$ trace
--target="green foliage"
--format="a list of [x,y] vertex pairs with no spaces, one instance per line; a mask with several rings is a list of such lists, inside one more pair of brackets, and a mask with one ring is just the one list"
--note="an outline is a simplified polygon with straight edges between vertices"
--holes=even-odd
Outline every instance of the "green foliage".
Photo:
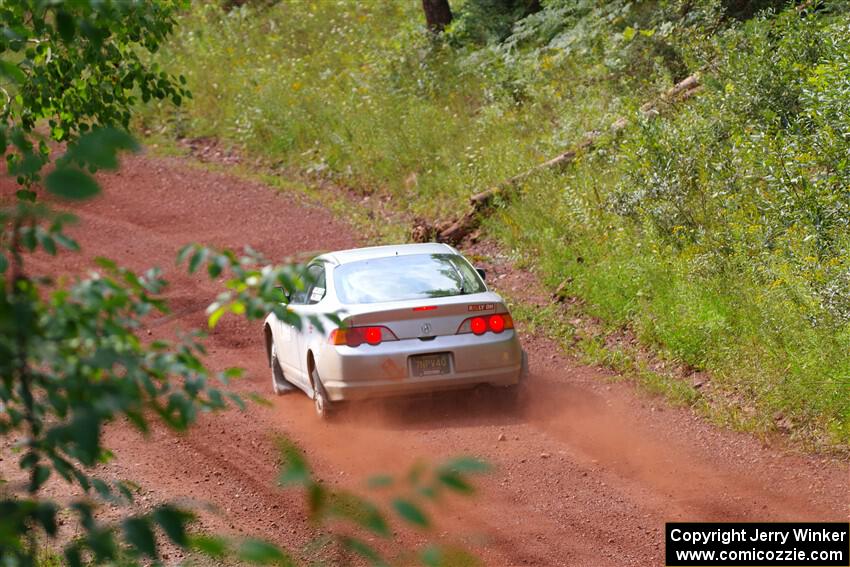
[[[279,480],[282,486],[297,486],[303,488],[308,496],[310,520],[319,525],[341,521],[357,530],[354,536],[348,529],[335,532],[328,544],[334,544],[373,566],[411,563],[406,550],[393,550],[398,556],[388,560],[385,553],[366,541],[378,537],[386,544],[392,540],[394,531],[391,526],[390,514],[368,500],[348,490],[330,488],[314,478],[300,449],[288,440],[280,439],[278,443],[283,459]],[[382,474],[380,482],[367,482],[370,488],[384,493],[390,500],[389,508],[397,519],[416,529],[428,530],[434,525],[425,507],[438,501],[447,490],[468,494],[471,490],[471,475],[480,474],[490,470],[489,464],[473,458],[466,457],[452,460],[433,468],[418,463],[406,474],[406,482]],[[478,561],[466,551],[451,545],[428,544],[419,551],[419,560],[424,565],[477,565]]]
[[704,59],[711,47],[703,38],[706,30],[722,25],[723,12],[713,0],[690,1],[668,0],[646,3],[637,3],[620,0],[608,2],[597,2],[590,0],[554,0],[545,4],[544,9],[518,22],[505,44],[506,50],[527,49],[526,58],[539,59],[542,55],[550,58],[550,64],[557,64],[576,57],[584,59],[582,66],[619,74],[620,82],[626,86],[635,86],[648,79],[678,81],[690,73],[689,63],[696,59]]
[[171,1],[140,3],[116,2],[31,2],[6,3],[2,15],[6,32],[0,42],[0,54],[17,54],[16,61],[4,63],[5,73],[17,83],[5,110],[12,116],[19,116],[26,130],[30,132],[41,118],[50,118],[51,135],[58,141],[68,140],[96,125],[129,124],[130,109],[135,102],[135,89],[141,91],[141,99],[173,97],[178,105],[179,98],[184,92],[170,76],[161,74],[143,63],[135,46],[154,53],[173,28],[175,9],[182,4]]
[[[189,94],[178,79],[143,60],[143,53],[154,53],[173,29],[175,10],[184,4],[180,1],[128,2],[91,0],[79,2],[57,2],[27,1],[5,3],[0,9],[0,18],[4,32],[0,38],[0,73],[6,79],[0,89],[3,99],[3,123],[0,129],[0,145],[5,150],[7,141],[12,141],[15,151],[6,154],[8,171],[26,186],[40,181],[40,171],[47,162],[51,147],[35,128],[46,119],[52,141],[73,142],[81,134],[103,127],[128,128],[132,109],[139,101],[168,98],[178,105]],[[61,172],[58,177],[47,181],[48,189],[62,196],[68,196],[60,186],[72,184],[81,192],[91,192],[95,188],[78,173]],[[76,152],[79,165],[93,168],[114,167],[113,163],[105,163],[84,149]]]
[[540,0],[466,0],[455,12],[454,18],[445,35],[451,42],[461,44],[478,44],[497,43],[502,41],[509,36],[514,24],[532,13],[541,10]]
[[[205,263],[209,277],[218,278],[224,274],[231,276],[224,284],[225,289],[207,309],[209,328],[215,327],[220,318],[228,312],[253,319],[261,319],[272,311],[279,319],[300,329],[303,322],[300,316],[287,309],[284,303],[286,298],[297,291],[301,291],[310,284],[303,266],[291,265],[274,266],[260,253],[247,246],[241,257],[229,250],[219,251],[197,245],[188,245],[179,250],[177,263],[188,262],[188,273],[194,273]],[[318,316],[310,315],[306,319],[320,331],[326,322],[339,324],[339,317],[335,315]]]
[[[388,191],[399,206],[418,214],[436,212],[447,216],[466,200],[468,189],[493,183],[544,157],[554,144],[522,145],[517,140],[528,141],[549,129],[545,122],[556,117],[563,107],[541,106],[534,111],[542,123],[535,127],[515,112],[528,77],[516,77],[516,69],[507,69],[499,53],[470,54],[469,60],[458,58],[447,43],[433,40],[422,27],[421,6],[397,2],[301,2],[276,4],[257,13],[247,7],[227,13],[212,5],[199,5],[182,19],[174,44],[162,58],[185,73],[195,96],[178,110],[164,108],[161,115],[148,114],[149,128],[173,127],[179,135],[217,135],[249,149],[277,167],[295,167],[364,192]],[[490,75],[500,77],[498,87],[490,85]]]
[[[739,403],[752,426],[769,431],[777,414],[792,420],[800,434],[845,441],[850,437],[848,330],[850,286],[847,228],[848,18],[844,0],[788,5],[771,1],[655,0],[650,2],[549,0],[523,18],[508,10],[482,10],[495,2],[473,0],[453,5],[457,19],[437,41],[423,30],[419,6],[396,3],[310,2],[265,8],[261,17],[248,8],[226,14],[215,7],[197,6],[182,19],[177,42],[166,58],[185,71],[197,97],[177,111],[150,109],[148,124],[185,135],[217,135],[279,167],[294,167],[367,193],[378,191],[405,212],[439,218],[455,217],[471,194],[569,148],[588,131],[601,132],[621,115],[633,126],[563,171],[527,179],[513,203],[504,203],[487,228],[554,286],[571,277],[567,291],[610,329],[629,325],[642,341],[695,368],[713,371],[713,404]],[[700,71],[704,89],[695,100],[649,120],[636,110],[682,77]]]
[[[0,248],[9,259],[0,274],[0,435],[19,437],[20,465],[29,478],[25,496],[13,492],[0,498],[0,551],[5,565],[30,565],[40,554],[39,542],[56,537],[59,514],[76,518],[80,535],[64,547],[64,560],[70,565],[159,560],[161,533],[171,543],[216,557],[229,553],[242,560],[259,564],[292,564],[283,551],[269,543],[250,540],[241,543],[188,535],[193,514],[165,504],[148,513],[128,516],[114,525],[99,521],[96,514],[99,503],[131,504],[133,491],[126,483],[101,480],[95,467],[113,457],[101,438],[104,426],[122,417],[142,432],[147,432],[153,419],[180,431],[192,425],[199,412],[222,409],[228,400],[242,406],[240,398],[213,385],[213,378],[223,384],[240,373],[233,368],[214,375],[201,362],[204,349],[197,332],[175,341],[142,341],[139,336],[144,320],[169,312],[161,295],[167,286],[157,269],[138,275],[105,258],[98,258],[99,272],[65,286],[26,276],[25,255],[40,249],[55,256],[58,246],[76,251],[78,245],[62,231],[76,219],[66,213],[56,213],[44,204],[22,201],[0,213],[5,230],[0,235]],[[294,325],[301,322],[281,305],[279,285],[291,293],[303,285],[299,267],[267,265],[260,255],[249,249],[245,257],[191,245],[182,252],[193,272],[205,261],[211,279],[228,273],[227,289],[210,308],[212,325],[224,310],[255,320],[273,311]],[[341,517],[360,519],[385,536],[388,532],[371,505],[361,500],[337,498],[327,505]],[[52,475],[81,489],[84,495],[64,506],[38,495]],[[100,137],[99,156],[116,150],[113,137]],[[70,179],[68,193],[81,197]],[[303,473],[299,481],[307,479],[306,463],[302,463]],[[291,458],[290,475],[296,467]]]
[[[157,530],[177,546],[188,546],[187,527],[193,515],[165,504],[146,514],[128,516],[116,524],[101,523],[95,514],[99,503],[125,504],[132,501],[132,489],[125,483],[100,479],[94,468],[112,456],[101,440],[104,425],[122,417],[144,432],[152,418],[182,430],[192,423],[198,412],[221,408],[229,395],[209,385],[209,372],[201,363],[202,346],[193,334],[174,342],[145,343],[137,335],[143,319],[167,311],[160,294],[166,285],[157,269],[139,275],[100,258],[100,273],[65,285],[27,275],[26,256],[39,250],[54,257],[61,249],[78,250],[78,245],[64,230],[77,219],[37,202],[33,184],[39,181],[51,149],[36,129],[47,118],[52,139],[67,143],[66,150],[43,181],[48,192],[69,199],[89,199],[101,190],[90,172],[118,167],[117,152],[137,147],[127,132],[111,126],[127,126],[137,90],[143,98],[171,96],[178,105],[185,92],[171,77],[140,61],[142,51],[154,52],[173,26],[174,2],[139,3],[87,2],[15,2],[0,7],[3,30],[0,46],[4,101],[0,146],[6,155],[8,173],[18,179],[17,202],[7,200],[0,216],[0,435],[18,438],[15,449],[28,480],[24,494],[8,488],[0,498],[0,561],[5,565],[30,565],[43,559],[40,543],[56,536],[60,515],[76,519],[79,534],[64,547],[64,560],[68,565],[158,559]],[[78,487],[84,495],[63,506],[40,496],[42,488],[53,476]],[[241,292],[229,305],[244,301],[254,307],[278,303],[265,288]]]
[[847,107],[847,16],[827,11],[807,15],[791,10],[774,17],[757,18],[717,39],[716,71],[704,78],[705,90],[694,102],[675,113],[650,120],[638,120],[614,154],[606,148],[584,158],[562,178],[545,181],[531,198],[511,208],[494,228],[515,247],[539,254],[539,261],[553,284],[571,278],[568,293],[585,299],[588,310],[612,326],[629,325],[645,340],[693,367],[714,370],[715,391],[741,397],[748,420],[758,429],[772,429],[775,414],[790,418],[799,427],[798,432],[834,441],[847,439],[850,410],[846,374],[850,360],[847,356],[847,220],[846,121],[835,105],[841,99]]
[[[97,500],[121,504],[133,498],[127,486],[100,480],[93,467],[110,459],[111,453],[102,443],[102,428],[122,416],[140,431],[148,431],[150,419],[157,419],[176,429],[186,429],[200,412],[222,408],[226,399],[239,399],[211,385],[212,376],[200,360],[204,350],[196,335],[188,335],[173,343],[165,341],[142,342],[138,335],[143,319],[168,312],[161,295],[166,283],[156,269],[139,276],[105,259],[99,259],[101,272],[68,285],[45,287],[45,281],[26,277],[23,251],[40,249],[56,255],[55,242],[72,249],[77,246],[62,230],[72,219],[69,215],[51,212],[45,205],[22,202],[0,214],[7,228],[0,236],[4,252],[12,258],[0,275],[0,358],[0,434],[20,437],[21,468],[28,472],[28,498],[0,499],[0,548],[7,565],[30,564],[38,548],[26,542],[55,535],[60,505],[37,497],[42,486],[54,475],[82,489],[86,496],[70,503],[68,510],[74,513],[84,534],[65,547],[65,559],[73,566],[92,558],[97,564],[125,556],[157,558],[156,525],[173,544],[189,546],[186,529],[193,515],[165,505],[148,514],[132,516],[113,526],[100,524],[94,515]],[[230,310],[255,319],[280,306],[274,287],[255,285],[256,274],[246,270],[235,275],[229,283],[240,292],[228,302]],[[219,253],[246,268],[256,257],[240,259],[228,252]],[[283,274],[288,269],[268,267],[262,274]],[[234,372],[226,370],[216,378],[224,384]],[[259,560],[266,557],[255,550],[249,557]]]
[[[43,181],[46,190],[59,197],[84,201],[100,193],[93,171],[117,168],[119,151],[137,149],[136,141],[119,126],[127,127],[137,91],[143,100],[168,97],[178,105],[188,93],[172,77],[141,61],[140,52],[154,52],[172,29],[175,2],[90,2],[13,3],[0,7],[4,32],[0,41],[1,70],[9,88],[0,135],[9,170],[21,187],[0,213],[0,435],[14,439],[20,467],[29,480],[24,489],[5,487],[0,497],[0,563],[13,567],[60,561],[42,549],[56,545],[59,521],[72,523],[73,536],[61,549],[64,563],[73,567],[85,564],[161,564],[163,542],[207,555],[264,565],[293,565],[290,555],[272,543],[253,539],[237,541],[191,533],[194,514],[165,503],[144,514],[124,514],[114,522],[103,521],[98,510],[105,503],[123,507],[133,502],[132,484],[105,481],[96,467],[112,458],[101,433],[108,424],[123,418],[144,434],[155,420],[179,431],[188,428],[201,412],[223,409],[229,401],[242,408],[241,398],[218,387],[241,373],[237,368],[213,374],[201,361],[205,352],[199,331],[193,331],[173,341],[141,339],[144,322],[169,312],[162,295],[167,283],[156,268],[139,275],[106,258],[97,258],[98,270],[68,283],[28,275],[27,258],[36,251],[52,255],[80,248],[64,229],[77,219],[36,200],[35,186],[49,157],[49,147],[35,129],[47,118],[53,140],[67,142],[66,150]],[[299,326],[302,320],[282,307],[281,299],[306,284],[299,266],[271,266],[260,254],[248,248],[243,256],[189,244],[176,259],[194,273],[204,266],[211,279],[227,276],[226,289],[209,309],[211,327],[227,312],[257,320],[274,311],[280,319]],[[334,517],[350,520],[384,537],[391,533],[375,505],[350,493],[326,492],[310,478],[306,463],[293,458],[285,478],[302,483],[319,519]],[[53,479],[73,486],[83,494],[61,504],[43,496],[44,484]],[[371,552],[364,542],[347,538],[347,547],[367,557]]]
[[706,256],[719,271],[733,258],[746,258],[755,283],[772,286],[791,279],[803,284],[807,298],[800,297],[819,326],[841,326],[849,321],[845,298],[850,294],[845,275],[847,220],[850,207],[846,191],[848,185],[846,116],[833,105],[837,98],[846,97],[848,77],[846,22],[831,22],[811,16],[802,20],[793,12],[771,20],[754,22],[729,41],[726,60],[708,85],[708,91],[696,104],[674,118],[642,125],[624,145],[623,178],[611,200],[617,213],[651,223],[654,234],[666,244]]
[[778,11],[788,6],[789,2],[786,0],[723,0],[722,4],[727,14],[731,17],[744,20],[769,10]]
[[[40,544],[56,537],[59,516],[75,518],[78,535],[64,546],[63,558],[70,565],[114,563],[141,564],[159,560],[163,541],[216,558],[225,557],[260,565],[292,565],[296,562],[274,543],[252,539],[236,541],[190,533],[194,515],[171,505],[162,505],[145,514],[132,514],[113,524],[98,520],[97,507],[105,502],[121,506],[131,503],[133,491],[126,483],[109,483],[100,477],[95,467],[113,457],[101,438],[104,426],[121,417],[145,433],[154,419],[180,431],[192,425],[199,412],[222,409],[229,400],[241,406],[240,398],[213,385],[213,375],[201,362],[204,349],[198,334],[189,334],[176,342],[140,340],[144,320],[169,312],[161,296],[167,285],[157,269],[138,275],[105,258],[98,258],[99,272],[65,286],[26,276],[26,254],[39,250],[56,255],[56,244],[74,250],[77,244],[62,231],[75,220],[70,214],[53,212],[46,204],[22,201],[0,212],[6,230],[0,234],[2,249],[10,258],[0,275],[0,434],[20,437],[21,468],[29,474],[26,494],[4,493],[0,501],[0,552],[5,565],[31,565],[42,554]],[[300,266],[271,266],[257,253],[249,249],[244,257],[191,244],[181,251],[177,262],[187,262],[190,272],[205,268],[212,279],[226,275],[226,290],[209,309],[211,326],[225,311],[256,320],[272,311],[296,326],[302,322],[281,305],[280,287],[290,293],[305,285]],[[280,483],[300,485],[307,497],[313,520],[320,524],[339,519],[387,540],[393,536],[386,518],[375,504],[349,491],[330,491],[314,479],[306,462],[294,445],[281,443],[285,463]],[[466,475],[487,470],[484,464],[472,459],[458,459],[438,468],[430,485],[421,473],[411,484],[411,493],[396,507],[401,519],[423,527],[431,525],[415,499],[437,498],[443,488],[464,492],[471,491]],[[41,489],[53,475],[80,488],[84,495],[63,506],[40,496]],[[377,565],[385,564],[379,553],[363,540],[342,534],[334,540],[342,548]],[[116,150],[115,138],[106,135],[91,148],[103,157]],[[215,377],[222,384],[240,373],[230,368]],[[73,185],[67,191],[80,197]],[[83,137],[80,147],[91,143]]]
[[240,547],[238,555],[240,559],[249,563],[264,565],[282,565],[286,566],[294,564],[290,558],[277,546],[261,540],[250,539],[243,542]]
[[[146,118],[150,129],[172,129],[178,136],[218,136],[265,158],[273,167],[294,167],[366,193],[386,191],[401,208],[420,215],[449,216],[466,202],[469,192],[496,183],[555,154],[590,130],[599,129],[689,72],[692,59],[705,55],[711,43],[698,40],[701,30],[719,25],[722,13],[716,2],[673,0],[649,4],[625,2],[544,2],[540,11],[531,10],[533,1],[471,0],[456,6],[457,19],[439,41],[424,31],[420,5],[394,2],[307,2],[225,11],[215,4],[199,4],[181,20],[174,42],[160,60],[185,73],[195,98],[177,109],[152,107]],[[510,35],[502,42],[465,38],[465,26],[504,16],[511,22],[532,11],[509,28]]]

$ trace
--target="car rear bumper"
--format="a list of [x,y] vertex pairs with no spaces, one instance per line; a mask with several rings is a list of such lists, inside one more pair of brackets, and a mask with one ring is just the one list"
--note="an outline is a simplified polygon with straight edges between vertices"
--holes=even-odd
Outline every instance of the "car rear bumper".
[[[364,345],[355,348],[344,346],[328,346],[315,361],[326,392],[331,401],[355,400],[382,397],[412,395],[455,389],[468,388],[483,384],[509,386],[519,383],[522,367],[522,352],[516,333],[511,330],[498,334],[490,333],[480,336],[469,334],[437,337],[429,341],[414,339],[386,342],[376,346]],[[419,354],[449,353],[449,373],[429,376],[414,376],[410,358]]]

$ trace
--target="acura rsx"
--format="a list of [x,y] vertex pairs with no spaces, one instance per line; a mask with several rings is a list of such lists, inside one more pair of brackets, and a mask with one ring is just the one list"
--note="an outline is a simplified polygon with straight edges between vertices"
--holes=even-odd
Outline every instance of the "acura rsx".
[[[266,353],[272,372],[272,387],[279,394],[297,387],[313,399],[319,417],[328,418],[337,402],[380,397],[410,395],[488,385],[497,387],[510,396],[517,391],[528,365],[509,312],[500,296],[486,288],[483,271],[475,269],[456,249],[444,244],[431,243],[363,248],[321,254],[306,265],[305,287],[288,297],[287,308],[301,316],[301,328],[281,321],[274,313],[267,315],[264,326]],[[339,324],[324,324],[319,327],[309,322],[310,318],[337,316]]]

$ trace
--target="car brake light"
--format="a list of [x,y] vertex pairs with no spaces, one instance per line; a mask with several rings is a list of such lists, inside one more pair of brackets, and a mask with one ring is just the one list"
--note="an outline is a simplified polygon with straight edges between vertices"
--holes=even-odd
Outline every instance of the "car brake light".
[[422,306],[418,307],[414,307],[413,310],[414,312],[425,311],[429,311],[437,309],[437,306]]
[[382,338],[382,332],[380,328],[376,327],[367,327],[363,332],[364,337],[367,343],[372,345],[376,345],[380,343]]
[[476,335],[480,335],[486,332],[487,328],[486,320],[482,317],[476,317],[471,319],[470,324],[471,331]]
[[507,313],[491,315],[485,318],[481,316],[469,318],[463,321],[458,329],[457,334],[472,333],[476,335],[481,335],[485,333],[489,330],[497,334],[502,332],[506,329],[513,329],[514,325],[511,315]]
[[364,343],[367,343],[374,346],[386,341],[394,341],[398,340],[391,330],[383,326],[368,326],[364,327],[354,327],[333,329],[329,337],[329,342],[334,345],[341,346],[357,347]]

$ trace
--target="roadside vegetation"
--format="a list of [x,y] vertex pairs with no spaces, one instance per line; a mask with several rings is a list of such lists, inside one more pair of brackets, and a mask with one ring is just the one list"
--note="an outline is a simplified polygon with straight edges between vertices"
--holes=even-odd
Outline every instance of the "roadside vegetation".
[[[149,58],[172,33],[181,1],[128,3],[94,0],[73,2],[19,2],[0,5],[0,92],[3,104],[0,143],[5,159],[6,193],[0,196],[0,461],[6,461],[0,473],[0,564],[11,567],[62,565],[163,565],[172,546],[221,564],[285,565],[364,562],[370,564],[476,565],[476,559],[458,546],[422,542],[415,548],[395,541],[399,524],[424,530],[433,526],[430,511],[445,492],[473,493],[472,476],[490,469],[484,462],[462,457],[434,467],[418,464],[403,480],[376,476],[369,485],[382,493],[382,507],[348,490],[325,487],[313,474],[299,448],[279,438],[281,471],[277,484],[302,489],[311,527],[328,531],[307,550],[289,551],[270,541],[253,538],[230,538],[199,531],[195,510],[167,502],[145,507],[135,500],[140,488],[130,479],[113,479],[100,467],[114,458],[103,431],[119,421],[145,435],[157,426],[185,432],[200,414],[246,403],[226,387],[242,370],[232,368],[215,371],[205,366],[203,332],[193,328],[171,340],[144,338],[145,319],[167,314],[166,283],[158,267],[138,274],[100,256],[88,274],[42,274],[35,259],[80,252],[80,245],[65,229],[79,220],[64,205],[97,197],[101,189],[94,172],[118,169],[120,152],[139,150],[127,128],[139,100],[166,100],[176,106],[191,95],[181,76],[164,72]],[[223,290],[207,310],[211,329],[224,314],[262,320],[270,311],[289,324],[300,326],[304,321],[281,304],[281,291],[292,292],[305,286],[301,266],[274,266],[250,248],[239,254],[188,244],[176,258],[189,272],[206,271],[210,278],[224,280]],[[317,328],[335,317],[308,317]],[[117,506],[118,514],[103,514],[105,506]],[[54,483],[61,483],[59,491],[45,490]]]
[[[843,1],[654,0],[645,2],[570,0],[453,0],[453,18],[442,32],[426,29],[421,2],[315,2],[246,2],[232,9],[215,3],[196,3],[180,20],[175,39],[159,60],[184,72],[195,98],[179,108],[151,106],[144,127],[173,136],[219,138],[274,168],[307,171],[364,194],[377,193],[411,216],[445,221],[465,210],[468,197],[573,147],[587,132],[598,131],[598,144],[566,167],[526,178],[512,199],[499,200],[483,228],[552,287],[575,299],[609,333],[627,330],[663,356],[692,370],[709,370],[712,389],[736,424],[760,431],[790,428],[798,437],[843,445],[850,439],[850,259],[848,252],[850,116],[850,16]],[[637,109],[674,84],[697,72],[701,91],[685,103],[663,106],[649,117]],[[613,135],[607,128],[621,116],[630,124]]]

